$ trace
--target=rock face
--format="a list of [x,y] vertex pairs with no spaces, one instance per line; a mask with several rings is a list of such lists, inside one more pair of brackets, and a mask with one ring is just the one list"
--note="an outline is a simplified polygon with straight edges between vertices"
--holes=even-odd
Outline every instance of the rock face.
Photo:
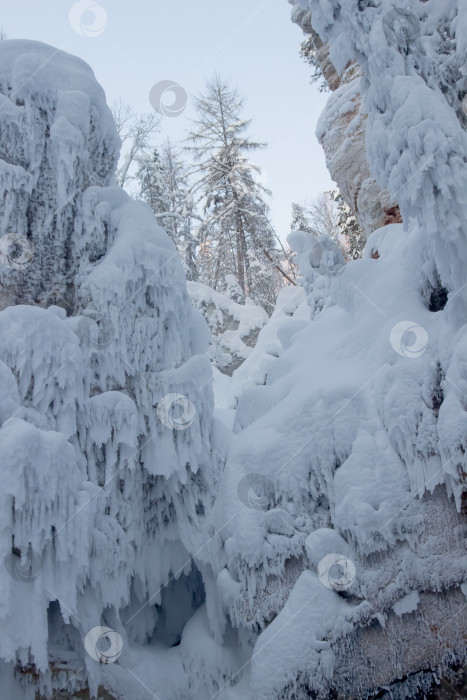
[[367,160],[365,143],[366,125],[366,114],[362,104],[360,89],[361,72],[357,63],[351,62],[340,76],[336,70],[329,56],[329,45],[322,42],[311,26],[311,13],[294,0],[289,0],[293,6],[292,20],[299,25],[306,34],[312,34],[314,43],[317,47],[317,58],[321,66],[324,78],[332,93],[317,126],[317,136],[324,150],[328,169],[333,179],[337,184],[346,203],[350,206],[367,238],[376,229],[388,224],[402,222],[399,207],[392,200],[387,191],[382,190],[371,173]]

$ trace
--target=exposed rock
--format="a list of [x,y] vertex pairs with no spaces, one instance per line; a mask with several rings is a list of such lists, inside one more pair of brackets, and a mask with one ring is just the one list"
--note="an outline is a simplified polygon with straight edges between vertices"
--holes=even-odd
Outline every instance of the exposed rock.
[[293,6],[292,20],[300,26],[305,33],[313,36],[313,42],[316,47],[316,57],[321,67],[324,78],[332,93],[317,126],[317,136],[325,152],[327,166],[332,178],[337,184],[344,200],[350,206],[367,238],[376,229],[391,223],[398,223],[402,221],[398,205],[392,201],[388,193],[382,190],[371,173],[367,160],[365,142],[366,118],[359,87],[361,72],[359,66],[355,62],[349,63],[340,77],[329,57],[329,44],[322,42],[311,26],[311,13],[298,5],[295,0],[289,0]]

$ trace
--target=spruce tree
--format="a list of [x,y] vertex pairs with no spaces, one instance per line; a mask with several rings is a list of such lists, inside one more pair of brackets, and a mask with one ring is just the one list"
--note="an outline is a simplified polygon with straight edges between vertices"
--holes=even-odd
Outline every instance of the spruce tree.
[[192,229],[193,213],[191,199],[189,194],[187,168],[179,150],[168,140],[160,147],[155,149],[150,156],[142,160],[138,173],[138,178],[140,185],[140,197],[149,204],[157,216],[160,224],[166,231],[176,246],[189,280],[198,280],[198,274],[196,259],[196,252],[197,242]]

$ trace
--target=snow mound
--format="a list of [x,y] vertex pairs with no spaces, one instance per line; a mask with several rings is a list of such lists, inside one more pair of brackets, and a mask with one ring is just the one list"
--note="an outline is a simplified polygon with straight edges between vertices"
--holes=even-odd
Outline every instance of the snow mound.
[[[285,287],[279,294],[274,311],[268,322],[259,333],[255,347],[246,360],[233,374],[231,384],[229,388],[229,404],[231,408],[236,408],[240,395],[246,404],[247,390],[252,386],[265,384],[269,372],[273,370],[275,360],[292,341],[293,336],[309,319],[309,308],[306,303],[304,291],[301,286],[295,287]],[[249,404],[250,409],[254,410],[254,404]]]

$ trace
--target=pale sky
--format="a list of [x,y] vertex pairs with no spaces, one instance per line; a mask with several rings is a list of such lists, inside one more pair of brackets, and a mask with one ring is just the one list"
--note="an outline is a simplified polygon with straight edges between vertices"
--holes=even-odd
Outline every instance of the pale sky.
[[[234,81],[246,99],[244,117],[253,119],[251,133],[257,140],[268,142],[270,147],[251,156],[264,170],[263,181],[274,194],[270,202],[273,222],[280,237],[285,239],[290,225],[290,202],[316,196],[333,185],[325,166],[323,152],[315,136],[316,123],[327,98],[309,81],[310,69],[300,58],[298,51],[302,33],[290,20],[290,6],[286,0],[98,0],[82,0],[75,12],[81,23],[69,19],[69,11],[75,3],[70,0],[15,0],[3,5],[0,22],[8,38],[28,38],[46,42],[78,56],[88,62],[105,91],[109,103],[120,97],[141,112],[151,111],[149,93],[153,85],[162,80],[171,80],[183,86],[189,96],[198,94],[206,79],[217,73]],[[159,141],[168,136],[176,141],[183,139],[193,109],[189,98],[186,109],[178,117],[163,117]],[[93,23],[95,32],[87,36]]]

